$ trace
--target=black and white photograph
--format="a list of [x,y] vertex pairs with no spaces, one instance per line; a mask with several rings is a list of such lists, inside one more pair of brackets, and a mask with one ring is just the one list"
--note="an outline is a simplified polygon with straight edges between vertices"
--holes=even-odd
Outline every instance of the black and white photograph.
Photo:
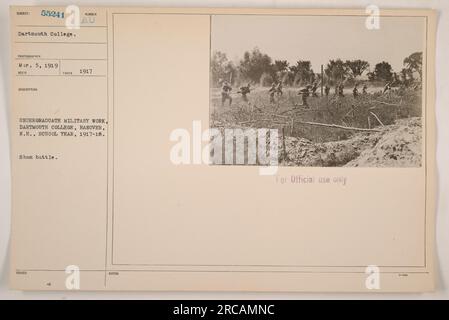
[[[210,127],[225,130],[273,129],[278,133],[278,158],[280,166],[331,167],[417,167],[422,166],[423,132],[423,79],[425,67],[425,49],[426,26],[424,17],[382,17],[371,26],[367,17],[353,16],[213,15],[211,20],[210,101]],[[249,147],[239,147],[247,152]]]

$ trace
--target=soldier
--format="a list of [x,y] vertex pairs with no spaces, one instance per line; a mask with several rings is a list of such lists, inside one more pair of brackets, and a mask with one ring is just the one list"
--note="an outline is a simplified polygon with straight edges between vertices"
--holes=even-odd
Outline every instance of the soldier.
[[314,97],[318,97],[317,93],[316,92],[318,87],[318,83],[316,80],[313,84],[312,88],[311,86],[312,96]]
[[221,91],[222,97],[222,106],[223,108],[225,103],[229,98],[229,106],[231,106],[232,102],[232,98],[230,94],[232,88],[228,82],[226,81],[225,81],[222,87],[222,93]]
[[391,83],[389,82],[388,81],[384,87],[383,91],[383,95],[384,94],[389,91],[391,90]]
[[356,114],[356,107],[353,103],[351,106],[350,114],[351,114],[353,119],[355,118]]
[[364,84],[362,90],[362,92],[365,96],[367,93],[367,86],[368,85]]
[[344,97],[344,86],[343,82],[341,82],[338,87],[338,94],[340,97]]
[[353,89],[353,97],[356,98],[357,98],[358,94],[358,84],[355,84],[354,88]]
[[270,99],[270,103],[275,103],[275,99],[274,98],[275,94],[277,91],[276,83],[274,82],[273,81],[271,88],[269,89]]
[[303,106],[307,108],[309,108],[309,106],[307,100],[307,99],[309,95],[309,91],[311,87],[312,86],[308,85],[307,86],[299,91],[298,94],[302,96],[302,102],[301,106]]
[[325,87],[325,95],[328,96],[330,92],[330,88],[327,84]]
[[248,103],[249,100],[248,99],[247,94],[249,94],[251,90],[250,88],[250,84],[248,82],[247,86],[244,86],[240,87],[240,91],[236,92],[239,93],[242,95],[242,99],[243,101]]
[[282,83],[280,80],[276,88],[276,94],[278,97],[283,95],[283,88]]

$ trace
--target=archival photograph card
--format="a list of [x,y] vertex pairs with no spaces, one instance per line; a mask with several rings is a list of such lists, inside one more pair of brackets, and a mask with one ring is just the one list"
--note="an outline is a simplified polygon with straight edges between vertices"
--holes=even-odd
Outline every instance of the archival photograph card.
[[431,10],[300,9],[267,9],[15,6],[11,8],[11,99],[10,126],[12,169],[12,199],[11,288],[19,290],[101,290],[306,292],[421,292],[434,290],[435,272],[434,240],[435,230],[435,12]]

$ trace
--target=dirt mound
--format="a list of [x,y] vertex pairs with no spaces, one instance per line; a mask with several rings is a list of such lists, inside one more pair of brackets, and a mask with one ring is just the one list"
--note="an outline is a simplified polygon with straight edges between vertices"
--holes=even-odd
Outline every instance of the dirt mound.
[[323,166],[376,167],[415,167],[421,165],[421,118],[398,119],[395,124],[379,128],[381,132],[365,133],[358,133],[354,135],[349,139],[345,140],[321,143],[314,143],[306,139],[287,137],[285,143],[287,158],[284,153],[279,156],[284,160],[282,165],[307,166]]
[[421,165],[422,131],[421,118],[399,119],[395,125],[387,126],[380,139],[372,149],[366,149],[355,159],[347,163],[346,166],[375,167],[418,167]]

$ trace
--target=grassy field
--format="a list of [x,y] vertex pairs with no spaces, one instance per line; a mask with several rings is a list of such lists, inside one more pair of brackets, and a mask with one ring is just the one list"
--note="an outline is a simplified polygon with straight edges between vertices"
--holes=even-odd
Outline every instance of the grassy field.
[[[211,89],[210,118],[211,127],[221,129],[241,128],[267,128],[279,130],[279,164],[287,166],[337,166],[392,167],[413,167],[421,165],[422,111],[420,90],[394,88],[391,92],[382,94],[382,87],[370,87],[368,93],[353,97],[351,88],[346,89],[343,97],[334,95],[333,89],[329,96],[308,97],[308,107],[302,106],[302,100],[297,88],[284,88],[284,94],[275,98],[275,103],[270,103],[269,88],[257,87],[248,96],[250,102],[244,102],[234,89],[232,105],[228,101],[222,106],[220,89]],[[247,145],[243,151],[247,153]]]
[[258,128],[284,128],[285,136],[298,137],[307,139],[313,142],[325,142],[349,139],[358,130],[350,130],[311,125],[303,122],[311,122],[357,128],[372,129],[384,125],[392,124],[398,119],[421,116],[421,92],[410,89],[396,89],[391,92],[382,95],[382,87],[372,87],[368,89],[368,94],[361,94],[355,99],[352,94],[352,88],[346,88],[344,97],[335,96],[333,88],[328,97],[324,96],[313,97],[310,95],[308,99],[309,108],[301,107],[301,99],[297,88],[285,88],[282,96],[276,98],[274,103],[270,103],[268,88],[257,87],[248,95],[249,103],[244,102],[235,88],[231,94],[233,99],[231,107],[228,100],[223,107],[221,101],[221,93],[219,88],[212,89],[211,94],[210,117],[212,127],[239,128],[245,127]]

